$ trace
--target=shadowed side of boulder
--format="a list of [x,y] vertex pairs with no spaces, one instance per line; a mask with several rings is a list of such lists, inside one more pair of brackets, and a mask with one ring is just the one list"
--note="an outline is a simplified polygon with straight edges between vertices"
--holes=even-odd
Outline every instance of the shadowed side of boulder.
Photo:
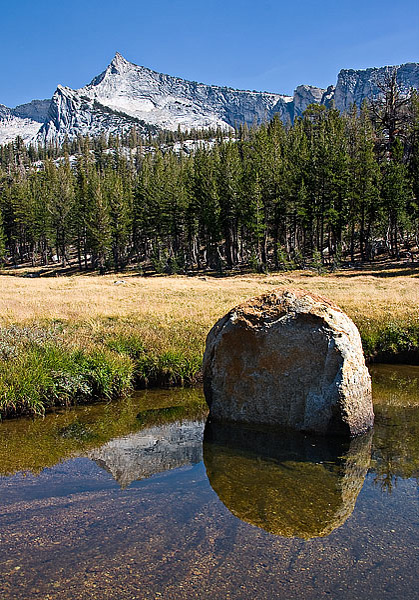
[[250,300],[232,310],[213,327],[208,336],[204,358],[204,388],[212,419],[220,421],[281,425],[293,429],[325,434],[354,436],[366,431],[373,425],[373,417],[370,376],[365,364],[359,333],[353,322],[335,305],[326,299],[298,290],[276,291]]

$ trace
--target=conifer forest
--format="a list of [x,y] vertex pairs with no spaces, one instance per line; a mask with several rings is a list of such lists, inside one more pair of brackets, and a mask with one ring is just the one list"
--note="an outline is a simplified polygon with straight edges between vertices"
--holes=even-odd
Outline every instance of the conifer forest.
[[397,260],[403,251],[413,258],[418,245],[419,223],[419,98],[414,92],[403,98],[394,90],[378,104],[367,103],[345,115],[334,109],[312,104],[293,124],[285,125],[277,118],[256,127],[239,126],[232,132],[217,130],[165,132],[142,139],[134,128],[124,137],[79,138],[61,146],[26,147],[20,139],[0,147],[0,255],[2,264],[72,264],[81,270],[122,270],[129,267],[147,272],[170,273],[191,273],[209,269],[220,273],[239,267],[257,271],[303,268],[307,265],[338,267],[342,261],[371,260],[382,253]]

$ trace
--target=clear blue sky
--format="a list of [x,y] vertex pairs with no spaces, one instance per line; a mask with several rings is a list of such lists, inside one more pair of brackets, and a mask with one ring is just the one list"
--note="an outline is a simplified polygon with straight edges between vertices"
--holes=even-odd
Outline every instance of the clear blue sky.
[[0,42],[1,54],[0,103],[12,106],[38,98],[50,98],[59,83],[75,88],[83,86],[106,67],[117,50],[132,62],[187,79],[239,88],[291,93],[298,84],[305,83],[324,87],[335,82],[340,68],[363,68],[419,61],[419,0],[371,0],[357,1],[321,0],[315,1],[249,0],[119,0],[59,0],[19,1],[13,4],[8,0],[0,0]]

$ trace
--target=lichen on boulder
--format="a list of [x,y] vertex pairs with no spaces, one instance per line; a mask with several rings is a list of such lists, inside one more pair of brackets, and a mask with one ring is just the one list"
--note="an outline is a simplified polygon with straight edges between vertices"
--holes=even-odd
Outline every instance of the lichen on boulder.
[[324,434],[354,436],[366,431],[373,426],[373,414],[370,376],[365,363],[359,332],[350,318],[333,302],[302,290],[288,289],[276,289],[270,293],[251,299],[235,308],[217,322],[208,334],[204,359],[204,389],[212,420],[277,425],[297,430]]

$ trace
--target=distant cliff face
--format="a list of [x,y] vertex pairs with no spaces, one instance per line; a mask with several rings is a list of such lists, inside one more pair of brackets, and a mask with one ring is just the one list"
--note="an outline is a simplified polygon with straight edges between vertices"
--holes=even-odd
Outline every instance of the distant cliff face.
[[41,125],[46,121],[48,110],[52,100],[35,100],[30,103],[18,106],[12,109],[0,104],[0,145],[13,140],[19,136],[26,143],[31,142],[39,132]]
[[[380,92],[377,84],[383,77],[389,67],[382,67],[356,71],[349,69],[341,70],[338,76],[338,79],[333,98],[337,109],[341,111],[348,111],[354,104],[358,107],[360,107],[365,98],[375,98]],[[419,63],[407,63],[397,68],[397,80],[402,89],[406,91],[412,88],[419,89]]]
[[[376,81],[384,72],[386,67],[369,69],[362,71],[342,70],[339,74],[336,87],[330,86],[326,89],[305,85],[298,86],[292,97],[275,93],[235,90],[231,88],[207,85],[159,73],[130,62],[117,53],[105,71],[79,90],[58,86],[51,100],[36,100],[12,109],[0,105],[0,144],[10,141],[20,135],[26,143],[62,142],[67,136],[70,140],[79,135],[97,136],[103,133],[123,134],[135,126],[140,132],[153,134],[160,129],[168,130],[217,127],[228,129],[244,122],[249,125],[269,120],[277,113],[284,123],[291,122],[302,114],[310,103],[327,105],[333,100],[340,111],[348,110],[354,103],[359,107],[365,98],[370,97],[378,92]],[[398,68],[398,80],[407,88],[419,88],[419,63],[408,63]]]

